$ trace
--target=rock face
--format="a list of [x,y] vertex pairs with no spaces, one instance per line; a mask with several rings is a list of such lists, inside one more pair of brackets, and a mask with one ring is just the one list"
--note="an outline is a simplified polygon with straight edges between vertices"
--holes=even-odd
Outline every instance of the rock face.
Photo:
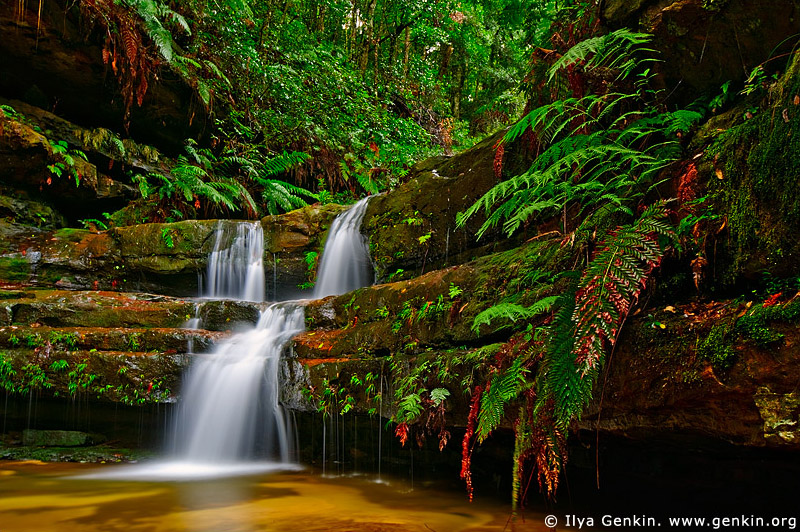
[[[97,125],[116,131],[123,131],[125,109],[114,74],[103,62],[101,46],[103,34],[95,41],[86,26],[88,21],[81,20],[76,4],[47,0],[36,6],[26,6],[20,16],[18,4],[5,2],[0,6],[0,34],[8,37],[0,40],[0,94],[49,110],[77,123]],[[192,90],[178,79],[163,75],[159,80],[152,79],[142,106],[131,108],[130,134],[144,142],[161,146],[172,152],[178,152],[184,138],[195,137],[205,126],[205,112],[194,100]]]
[[[99,401],[110,401],[133,405],[173,401],[180,388],[180,377],[192,354],[209,352],[215,344],[229,335],[232,329],[257,322],[261,306],[232,301],[190,301],[163,296],[94,291],[89,292],[31,289],[26,291],[8,290],[0,291],[0,371],[2,387],[12,394],[44,393],[50,396],[73,397],[80,395]],[[193,318],[199,318],[199,329],[184,329],[185,322]]]
[[[660,51],[658,69],[663,76],[665,86],[671,100],[687,105],[703,94],[714,95],[719,94],[721,85],[730,80],[739,83],[748,77],[753,69],[767,60],[778,57],[791,51],[794,42],[786,38],[800,32],[800,7],[793,0],[717,0],[713,1],[695,0],[610,0],[604,3],[603,13],[604,21],[611,29],[629,27],[653,34],[655,38],[654,47]],[[765,65],[768,70],[782,69],[780,60]]]
[[296,210],[279,216],[267,216],[262,219],[265,237],[265,268],[267,276],[267,297],[276,300],[282,300],[308,296],[300,291],[309,289],[316,277],[316,268],[327,237],[327,231],[334,218],[346,208],[339,205],[332,204],[321,206],[315,205]]
[[[215,232],[219,223],[236,223],[231,221],[205,220],[190,220],[168,224],[143,224],[116,228],[102,232],[74,229],[63,229],[53,232],[44,232],[18,227],[7,227],[9,238],[0,257],[0,280],[75,289],[110,289],[132,291],[145,291],[178,296],[199,295],[198,276],[206,270],[208,254],[213,250]],[[343,207],[336,205],[306,207],[284,215],[265,217],[262,221],[265,234],[265,267],[267,271],[267,298],[300,294],[299,285],[314,278],[315,259],[307,262],[308,253],[321,253],[328,225]]]
[[[509,248],[520,242],[521,235],[509,240],[498,231],[489,231],[480,241],[474,236],[486,219],[479,215],[472,218],[460,229],[456,224],[456,214],[463,212],[500,180],[495,173],[496,146],[504,131],[487,138],[468,150],[451,158],[432,158],[419,163],[411,169],[412,179],[389,194],[379,196],[370,201],[363,224],[364,229],[370,240],[370,248],[378,279],[384,281],[394,278],[407,278],[450,265],[461,264],[481,255]],[[523,146],[516,143],[505,150],[502,167],[505,175],[513,175],[527,168],[528,156]]]
[[[752,316],[760,316],[765,309],[727,302],[713,304],[693,304],[662,310],[654,309],[650,318],[635,320],[622,337],[610,368],[601,409],[599,399],[588,409],[579,425],[581,429],[602,431],[636,440],[658,434],[674,438],[719,440],[747,447],[776,447],[800,450],[797,428],[800,412],[793,383],[798,377],[796,344],[800,339],[800,330],[795,316],[761,320],[757,329],[750,325]],[[702,339],[714,336],[713,353],[705,348]],[[726,330],[726,335],[714,335],[714,328]],[[788,303],[783,307],[790,309],[797,303]],[[728,357],[724,364],[720,359],[722,354]],[[666,327],[654,326],[653,321]]]

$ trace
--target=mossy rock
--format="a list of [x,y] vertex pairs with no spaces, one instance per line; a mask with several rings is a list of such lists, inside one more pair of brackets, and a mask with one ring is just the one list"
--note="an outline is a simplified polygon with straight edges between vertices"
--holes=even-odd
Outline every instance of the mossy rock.
[[217,342],[228,335],[224,332],[204,330],[193,330],[182,328],[157,328],[87,327],[8,326],[0,328],[0,348],[15,349],[19,347],[32,349],[43,348],[47,349],[51,357],[55,357],[60,353],[83,350],[145,352],[167,354],[186,353],[189,341],[193,343],[195,352],[208,351]]
[[[716,274],[721,285],[728,286],[746,281],[756,281],[767,271],[774,277],[787,277],[800,275],[800,241],[796,236],[800,230],[800,197],[797,193],[797,169],[800,165],[800,108],[794,103],[800,92],[800,59],[795,58],[783,78],[771,87],[768,94],[752,118],[744,119],[741,107],[734,111],[740,116],[730,121],[727,130],[708,124],[704,129],[712,129],[713,144],[705,151],[705,161],[699,169],[704,174],[714,211],[725,218],[728,238],[722,238],[714,256]],[[758,100],[752,99],[744,105],[759,105]]]
[[195,271],[205,265],[208,254],[212,251],[215,232],[220,222],[216,220],[189,220],[166,224],[143,224],[112,229],[110,234],[118,249],[121,259],[130,268],[158,274],[173,273],[182,273],[187,271]]
[[[363,229],[370,239],[370,249],[379,280],[385,281],[400,269],[407,273],[403,278],[451,265],[464,263],[479,256],[513,247],[520,240],[507,238],[495,230],[489,230],[480,242],[474,237],[486,218],[478,214],[469,220],[460,228],[456,227],[456,214],[463,212],[500,180],[495,175],[494,161],[497,143],[504,132],[500,132],[485,139],[471,148],[450,158],[439,157],[420,162],[410,170],[411,180],[389,193],[376,197],[369,202],[363,224]],[[502,172],[507,176],[522,172],[529,163],[527,151],[517,143],[506,146]]]
[[188,360],[187,355],[143,353],[145,352],[80,350],[59,353],[51,358],[42,357],[40,349],[13,349],[0,352],[0,366],[3,370],[0,385],[6,392],[23,396],[34,393],[48,397],[74,397],[81,395],[96,401],[117,402],[132,405],[139,405],[158,402],[172,402]]
[[29,226],[41,230],[52,230],[57,229],[66,225],[66,220],[60,213],[47,204],[24,197],[20,194],[12,195],[0,195],[0,217],[10,220],[19,225]]
[[31,273],[30,262],[20,254],[15,254],[11,256],[0,256],[0,280],[15,282],[24,282],[29,280]]
[[36,297],[11,300],[0,304],[11,312],[13,324],[26,325],[36,323],[57,327],[126,327],[139,328],[180,327],[187,317],[194,315],[194,304],[183,300],[142,294],[134,295],[112,292],[79,292],[56,290],[40,290],[32,292]]

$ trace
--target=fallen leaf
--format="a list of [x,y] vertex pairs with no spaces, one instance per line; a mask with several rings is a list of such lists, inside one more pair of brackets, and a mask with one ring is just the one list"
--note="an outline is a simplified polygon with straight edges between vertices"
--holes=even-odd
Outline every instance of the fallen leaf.
[[793,103],[795,106],[800,104],[800,95],[795,95],[793,101]]
[[715,171],[716,176],[719,180],[723,180],[725,178],[721,169],[717,168]]
[[666,306],[664,310],[669,312],[674,313],[676,312],[675,308],[672,306]]
[[789,123],[790,121],[788,113],[788,109],[784,108],[782,112],[782,116],[785,123]]

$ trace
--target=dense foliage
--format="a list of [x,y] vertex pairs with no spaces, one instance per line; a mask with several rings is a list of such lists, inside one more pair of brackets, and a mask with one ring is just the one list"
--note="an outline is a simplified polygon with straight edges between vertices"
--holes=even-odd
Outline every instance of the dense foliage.
[[[252,2],[247,0],[168,2],[157,0],[85,0],[80,3],[84,15],[105,34],[104,58],[118,76],[127,109],[141,104],[154,77],[177,74],[195,89],[197,97],[216,124],[209,138],[200,140],[213,149],[213,155],[230,159],[246,154],[262,161],[285,151],[307,153],[307,162],[293,167],[287,181],[322,194],[345,192],[353,196],[376,192],[401,183],[410,164],[430,154],[449,153],[518,118],[527,100],[524,81],[533,47],[546,41],[557,2],[533,0],[496,0],[464,3],[451,0],[327,0],[323,2]],[[243,212],[256,212],[247,197],[241,193],[237,205]],[[245,173],[229,167],[226,176],[242,182]]]
[[675,236],[665,205],[656,191],[659,173],[682,153],[678,138],[704,115],[696,110],[668,111],[661,102],[661,94],[651,86],[649,35],[620,30],[580,41],[555,60],[546,75],[557,98],[528,112],[504,137],[504,142],[516,141],[526,134],[539,150],[528,171],[500,182],[461,216],[460,223],[483,210],[488,217],[479,234],[500,223],[509,237],[527,224],[561,218],[562,245],[572,247],[574,270],[562,273],[561,295],[547,297],[527,308],[503,303],[476,316],[475,328],[502,314],[529,324],[526,332],[512,341],[515,347],[497,358],[491,379],[482,390],[481,402],[473,401],[470,418],[479,421],[464,435],[465,463],[468,470],[471,437],[480,442],[508,416],[514,419],[516,438],[514,473],[514,500],[520,497],[519,486],[527,463],[537,472],[541,489],[553,496],[566,456],[564,438],[571,422],[579,418],[593,397],[594,386],[606,357],[615,344],[624,323]]

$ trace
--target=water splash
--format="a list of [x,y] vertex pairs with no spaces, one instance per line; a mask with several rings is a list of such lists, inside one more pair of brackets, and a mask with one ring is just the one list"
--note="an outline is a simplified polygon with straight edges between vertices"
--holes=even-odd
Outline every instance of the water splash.
[[318,270],[313,297],[318,299],[331,295],[339,295],[371,284],[372,278],[367,237],[360,233],[361,224],[365,215],[369,196],[354,204],[349,210],[337,217],[331,225]]

